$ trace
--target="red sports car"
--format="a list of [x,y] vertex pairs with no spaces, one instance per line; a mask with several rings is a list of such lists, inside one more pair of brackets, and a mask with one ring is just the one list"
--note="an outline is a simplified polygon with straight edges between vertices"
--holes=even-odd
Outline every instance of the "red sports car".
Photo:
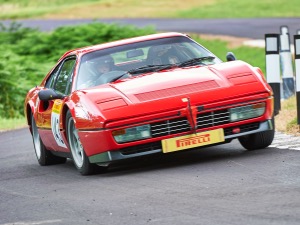
[[186,35],[178,33],[162,33],[112,42],[68,51],[61,58],[40,84],[29,91],[25,101],[25,112],[33,139],[36,156],[40,165],[46,165],[65,162],[67,158],[72,158],[76,167],[82,175],[92,174],[98,166],[105,167],[114,161],[156,153],[166,153],[199,147],[227,143],[236,137],[243,147],[249,150],[265,148],[271,144],[274,138],[273,115],[273,92],[265,80],[261,70],[242,61],[236,60],[232,54],[228,54],[228,62],[223,62],[205,48]]

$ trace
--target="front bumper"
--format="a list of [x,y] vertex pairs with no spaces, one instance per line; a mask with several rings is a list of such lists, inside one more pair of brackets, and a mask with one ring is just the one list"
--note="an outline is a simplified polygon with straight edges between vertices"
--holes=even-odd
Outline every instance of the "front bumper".
[[[119,150],[109,151],[91,156],[90,155],[89,159],[91,163],[95,163],[100,165],[109,163],[114,161],[131,158],[148,155],[162,152],[162,146],[160,141],[154,142],[148,144],[138,145],[133,147],[121,149]],[[266,121],[247,124],[241,126],[241,131],[235,134],[232,131],[233,128],[225,128],[224,130],[225,142],[220,143],[218,144],[223,144],[233,139],[243,136],[260,132],[274,129],[273,124],[271,119]]]

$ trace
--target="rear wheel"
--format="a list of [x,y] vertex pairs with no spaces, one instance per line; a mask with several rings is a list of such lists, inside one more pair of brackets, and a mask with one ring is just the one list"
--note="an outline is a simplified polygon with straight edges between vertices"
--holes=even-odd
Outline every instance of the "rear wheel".
[[275,132],[274,123],[274,119],[272,119],[273,129],[249,135],[241,137],[239,139],[240,144],[246,149],[249,150],[253,150],[262,149],[268,147],[272,142],[274,138]]
[[60,157],[54,155],[48,150],[46,148],[42,141],[38,132],[38,127],[37,129],[36,123],[34,119],[33,115],[31,116],[32,134],[33,142],[36,156],[39,164],[42,166],[57,164],[65,163],[66,162],[66,158]]
[[75,166],[79,172],[83,175],[88,175],[92,174],[96,171],[98,166],[95,164],[90,163],[81,143],[78,133],[78,131],[75,126],[74,120],[71,115],[70,111],[68,111],[66,117],[66,123],[67,135],[70,148],[73,161]]

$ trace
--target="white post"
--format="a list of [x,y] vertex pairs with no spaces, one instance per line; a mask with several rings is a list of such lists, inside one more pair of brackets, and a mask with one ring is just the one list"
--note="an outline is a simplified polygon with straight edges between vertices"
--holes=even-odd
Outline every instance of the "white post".
[[295,94],[295,85],[293,68],[292,63],[292,56],[290,48],[290,38],[287,26],[281,26],[280,45],[280,56],[282,73],[283,91],[283,96],[281,96],[285,99],[287,99],[290,97]]
[[294,40],[295,58],[295,66],[296,84],[296,90],[297,108],[297,122],[299,126],[300,124],[300,34],[296,35],[294,35]]
[[281,101],[280,92],[280,67],[279,46],[279,34],[265,34],[265,41],[266,45],[265,49],[266,55],[266,75],[267,81],[271,87],[273,91],[274,95],[274,112],[276,116],[279,112],[281,108],[280,99]]

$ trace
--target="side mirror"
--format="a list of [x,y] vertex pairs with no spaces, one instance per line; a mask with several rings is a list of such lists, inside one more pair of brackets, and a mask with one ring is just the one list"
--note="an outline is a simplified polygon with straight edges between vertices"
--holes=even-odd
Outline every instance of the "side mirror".
[[65,95],[57,93],[55,90],[51,89],[46,89],[39,91],[38,96],[42,101],[47,101],[57,99],[62,99],[66,96]]
[[233,54],[235,53],[229,52],[226,54],[226,58],[228,62],[231,61],[235,61],[236,59],[235,55]]

